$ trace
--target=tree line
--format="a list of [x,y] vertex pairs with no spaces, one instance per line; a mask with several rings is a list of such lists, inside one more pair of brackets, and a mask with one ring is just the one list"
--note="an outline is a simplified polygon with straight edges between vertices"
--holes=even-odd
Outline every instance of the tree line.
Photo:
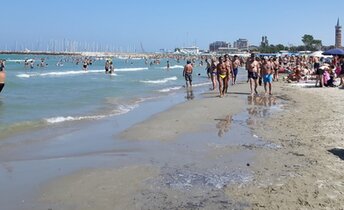
[[262,53],[276,53],[280,51],[285,50],[292,52],[305,51],[310,51],[325,50],[330,49],[335,47],[333,46],[323,46],[321,40],[314,39],[313,35],[305,34],[302,38],[303,45],[297,46],[284,46],[283,44],[271,45],[273,44],[266,46],[267,45],[262,45],[259,47],[259,51]]

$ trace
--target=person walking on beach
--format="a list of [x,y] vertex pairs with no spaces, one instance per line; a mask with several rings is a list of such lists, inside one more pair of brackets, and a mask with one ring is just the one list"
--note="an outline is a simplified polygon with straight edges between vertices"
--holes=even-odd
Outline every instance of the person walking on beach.
[[273,58],[272,63],[273,61],[273,67],[274,71],[273,76],[273,81],[278,81],[279,77],[279,71],[280,65],[279,58]]
[[234,57],[233,64],[233,71],[232,80],[232,84],[235,85],[236,83],[238,71],[238,69],[241,65],[241,63],[239,58],[236,54]]
[[272,89],[273,71],[273,66],[271,62],[269,61],[267,57],[264,57],[261,67],[261,70],[263,79],[265,94],[267,94],[267,84],[269,87],[269,95],[272,95]]
[[316,88],[319,80],[319,86],[322,87],[323,87],[323,78],[322,80],[323,71],[324,70],[320,69],[320,62],[318,57],[314,57],[314,61],[313,59],[314,65],[314,69],[316,76],[315,86]]
[[206,70],[205,68],[208,77],[210,80],[211,76],[211,64],[207,58],[205,59],[206,65]]
[[186,88],[191,87],[192,87],[192,79],[193,67],[190,60],[188,60],[186,65],[184,66],[183,75],[184,79],[185,77],[186,84]]
[[5,71],[5,61],[1,60],[0,61],[0,94],[3,89],[5,85],[6,74]]
[[229,69],[228,65],[224,62],[223,57],[219,57],[219,63],[217,65],[217,76],[219,84],[219,86],[220,98],[221,98],[225,95],[227,86],[228,85]]
[[246,67],[248,71],[248,78],[250,85],[251,96],[252,94],[253,96],[253,90],[255,94],[258,94],[257,88],[258,86],[258,80],[260,67],[259,65],[258,58],[253,55],[251,55],[251,57],[247,63]]
[[233,68],[232,64],[233,65],[231,60],[230,59],[228,54],[227,53],[224,57],[224,59],[225,57],[224,62],[228,70],[228,72],[229,72],[224,85],[225,93],[229,92],[228,91],[229,81],[232,77],[233,75]]
[[217,71],[216,58],[212,58],[211,61],[209,69],[210,73],[210,75],[212,83],[212,90],[215,90],[216,89],[217,77]]

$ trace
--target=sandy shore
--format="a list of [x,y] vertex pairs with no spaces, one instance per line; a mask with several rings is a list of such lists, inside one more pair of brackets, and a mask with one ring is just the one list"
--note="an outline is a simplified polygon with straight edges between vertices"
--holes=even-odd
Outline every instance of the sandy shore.
[[253,209],[343,209],[344,203],[344,177],[343,173],[344,167],[344,139],[343,134],[344,120],[344,90],[335,88],[293,88],[287,85],[282,85],[280,93],[285,95],[288,102],[285,107],[286,111],[279,113],[259,122],[260,126],[252,126],[253,130],[263,138],[282,146],[279,150],[260,151],[254,165],[255,181],[243,187],[233,186],[227,189],[227,194],[239,200],[248,201]]
[[[221,180],[225,171],[249,170],[249,181],[229,182],[220,187],[209,185],[191,185],[184,189],[170,187],[171,185],[156,185],[157,180],[166,181],[166,176],[162,176],[164,168],[154,164],[152,160],[145,165],[137,165],[114,169],[85,170],[59,179],[45,186],[42,190],[40,201],[50,208],[57,209],[214,209],[342,209],[344,205],[344,185],[343,181],[344,159],[344,140],[341,134],[344,127],[343,90],[332,88],[321,89],[292,87],[281,82],[274,84],[274,93],[277,98],[284,101],[283,111],[271,113],[267,115],[251,110],[255,105],[269,107],[273,102],[264,99],[257,104],[250,105],[247,84],[238,85],[231,89],[231,95],[221,99],[217,97],[217,93],[206,93],[204,98],[190,101],[176,106],[128,129],[119,135],[124,141],[133,140],[142,144],[146,142],[173,142],[193,133],[213,132],[225,124],[231,124],[232,117],[241,112],[248,112],[253,116],[244,123],[251,129],[252,135],[274,146],[260,146],[256,144],[241,144],[217,148],[209,147],[202,148],[192,160],[193,164],[176,166],[176,171],[191,171],[194,164],[206,171],[218,164],[222,170],[215,175]],[[240,160],[230,159],[228,155],[236,155],[249,152],[253,157],[250,163],[235,165]],[[189,175],[191,181],[197,176],[207,181],[215,173],[201,174],[202,170]],[[189,153],[194,156],[195,149],[186,144],[187,150],[183,153],[175,152],[175,157],[171,156],[165,159],[177,159],[180,154]],[[177,179],[186,173],[176,173]],[[230,130],[230,125],[224,125]],[[222,119],[218,124],[217,119]]]

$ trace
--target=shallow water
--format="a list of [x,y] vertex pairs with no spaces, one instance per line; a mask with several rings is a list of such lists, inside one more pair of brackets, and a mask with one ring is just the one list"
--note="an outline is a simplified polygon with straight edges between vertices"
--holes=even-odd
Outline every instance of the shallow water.
[[[128,81],[138,85],[136,91],[137,95],[129,93],[128,87],[120,93],[122,97],[118,97],[111,91],[105,91],[99,96],[95,91],[98,82],[112,83],[112,79],[98,75],[96,79],[91,74],[101,74],[96,72],[89,72],[85,77],[91,80],[103,80],[94,83],[91,93],[78,87],[85,78],[75,78],[71,79],[77,84],[69,84],[71,89],[75,88],[82,93],[69,93],[64,96],[58,96],[56,100],[68,98],[70,94],[84,99],[76,101],[79,106],[74,113],[74,103],[67,104],[68,108],[63,107],[58,110],[48,102],[37,107],[30,107],[29,100],[24,90],[16,89],[17,93],[23,91],[21,97],[25,102],[22,107],[6,112],[10,103],[16,104],[17,96],[11,95],[8,100],[1,100],[0,113],[4,113],[2,120],[6,121],[6,116],[22,111],[22,115],[12,121],[8,120],[10,124],[22,123],[24,119],[43,121],[48,125],[23,132],[16,132],[0,141],[0,201],[3,207],[9,210],[36,209],[40,205],[36,200],[41,186],[55,178],[69,174],[85,168],[116,168],[131,165],[150,164],[161,169],[161,173],[157,179],[147,182],[154,189],[161,189],[156,191],[144,191],[136,200],[143,209],[152,209],[148,202],[154,198],[156,207],[191,208],[212,207],[216,209],[223,208],[243,208],[244,204],[231,201],[224,193],[224,187],[233,184],[244,184],[251,181],[253,176],[250,166],[253,162],[255,154],[252,148],[259,147],[275,149],[279,146],[271,144],[254,135],[249,127],[251,123],[262,117],[267,117],[272,110],[278,110],[278,101],[262,99],[240,97],[247,102],[247,111],[234,116],[228,115],[209,123],[210,132],[202,133],[190,133],[175,141],[169,142],[147,142],[125,141],[118,138],[117,134],[129,127],[148,118],[153,115],[183,101],[199,97],[201,93],[208,89],[209,84],[203,85],[202,81],[207,79],[200,77],[199,89],[195,87],[192,94],[180,86],[185,82],[179,76],[180,71],[176,72],[160,72],[165,69],[160,67],[159,73],[146,73],[141,79],[136,73],[130,78],[139,77],[134,81]],[[16,77],[23,80],[17,84],[24,86],[30,84],[33,78],[38,78],[37,82],[44,86],[47,79],[58,79],[53,83],[61,84],[60,75],[56,78],[50,74],[41,73],[37,77],[36,73],[27,77]],[[176,190],[179,195],[184,195],[185,199],[178,201],[170,201],[167,195],[167,190]],[[81,77],[81,73],[70,72],[66,69],[68,77]],[[114,110],[129,110],[124,114],[118,114]],[[42,93],[36,92],[36,97],[44,103],[44,97],[37,97]],[[69,81],[64,74],[62,81]],[[89,99],[88,94],[97,96]],[[121,76],[120,70],[116,75]],[[123,73],[123,77],[130,72]],[[11,96],[16,98],[13,102]],[[14,71],[23,71],[19,69]]]

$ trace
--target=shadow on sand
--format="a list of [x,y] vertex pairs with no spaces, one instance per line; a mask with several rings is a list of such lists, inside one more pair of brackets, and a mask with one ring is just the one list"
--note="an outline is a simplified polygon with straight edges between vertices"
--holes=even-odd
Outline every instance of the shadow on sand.
[[330,150],[327,150],[334,155],[338,156],[341,160],[344,160],[344,149],[340,148],[334,148]]

